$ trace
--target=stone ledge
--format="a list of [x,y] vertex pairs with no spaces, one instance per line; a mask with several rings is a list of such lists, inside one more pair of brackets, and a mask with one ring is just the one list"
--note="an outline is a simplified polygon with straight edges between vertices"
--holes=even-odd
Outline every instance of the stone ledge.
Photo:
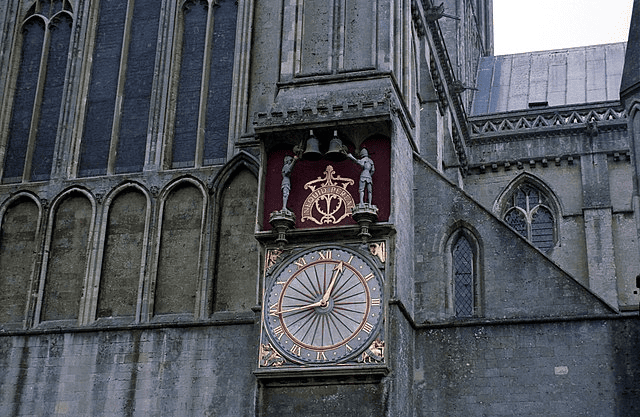
[[277,382],[284,380],[290,383],[311,385],[337,383],[344,384],[348,380],[352,383],[376,383],[389,373],[391,369],[386,365],[337,365],[333,366],[302,367],[295,369],[290,368],[268,369],[258,369],[253,372],[257,379],[264,383],[271,381]]
[[259,316],[253,310],[241,312],[218,312],[213,314],[210,319],[199,321],[194,321],[182,316],[181,320],[139,323],[109,325],[102,321],[97,321],[92,324],[85,326],[76,326],[52,323],[45,324],[41,327],[17,330],[13,329],[0,329],[0,337],[23,336],[31,336],[51,334],[76,333],[109,332],[135,331],[146,330],[158,330],[172,328],[185,328],[210,327],[236,325],[254,325],[257,321]]

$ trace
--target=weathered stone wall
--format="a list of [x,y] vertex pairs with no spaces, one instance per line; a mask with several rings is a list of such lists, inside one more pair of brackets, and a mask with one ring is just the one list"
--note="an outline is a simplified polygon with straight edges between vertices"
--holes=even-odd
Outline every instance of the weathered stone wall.
[[215,266],[215,292],[214,311],[247,311],[256,305],[256,293],[259,259],[258,243],[253,236],[256,229],[255,219],[256,211],[256,196],[258,192],[258,184],[255,177],[247,169],[238,173],[232,181],[225,185],[221,200],[221,212],[225,214],[221,218],[219,228],[219,241],[217,247],[217,262]]
[[134,189],[129,189],[116,196],[110,207],[108,219],[101,273],[100,287],[96,317],[114,317],[135,316],[141,275],[142,257],[145,251],[147,201],[143,193]]
[[25,318],[30,289],[29,285],[35,272],[35,265],[37,250],[36,246],[38,229],[39,208],[34,201],[23,197],[12,203],[4,213],[0,238],[0,270],[4,276],[0,283],[0,321],[6,325],[16,324],[21,326]]
[[568,316],[612,312],[605,304],[597,300],[586,288],[534,248],[518,234],[508,228],[494,215],[461,190],[454,187],[429,165],[417,160],[413,170],[416,176],[414,184],[415,264],[415,309],[417,322],[447,319],[453,316],[447,301],[451,286],[451,272],[446,266],[447,249],[446,242],[457,229],[464,227],[471,231],[478,242],[478,258],[476,267],[476,279],[480,281],[478,315],[489,318],[546,316]]
[[54,220],[50,233],[50,242],[47,253],[46,262],[46,277],[44,284],[42,306],[42,312],[39,319],[43,321],[56,320],[74,320],[78,318],[87,272],[88,250],[91,234],[92,206],[86,196],[78,192],[72,192],[68,195],[62,197],[62,201],[55,208]]
[[226,416],[233,417],[253,415],[255,407],[255,380],[251,372],[256,361],[257,347],[253,324],[231,324],[218,326],[148,329],[131,329],[21,335],[0,338],[0,414],[6,416],[62,415],[73,416],[165,416],[173,415]]
[[170,193],[164,205],[164,210],[159,252],[158,273],[156,280],[154,307],[154,314],[167,314],[194,313],[200,273],[202,249],[202,237],[204,233],[204,197],[199,189],[195,185],[187,183],[178,185]]
[[634,318],[609,321],[600,320],[588,321],[537,323],[504,323],[499,325],[437,328],[426,328],[417,332],[414,370],[415,416],[539,416],[543,415],[564,416],[633,416],[640,412],[640,370],[637,359],[639,329],[638,319]]
[[638,251],[637,239],[625,233],[621,225],[631,226],[629,218],[633,216],[632,201],[632,171],[627,133],[623,126],[612,130],[602,130],[595,136],[589,136],[585,132],[539,136],[472,141],[469,153],[475,167],[464,181],[464,190],[489,210],[501,216],[499,202],[504,192],[524,175],[530,176],[548,187],[558,205],[556,233],[557,242],[548,255],[575,278],[595,291],[613,305],[625,309],[635,309],[638,303],[638,296],[634,294],[636,270]]

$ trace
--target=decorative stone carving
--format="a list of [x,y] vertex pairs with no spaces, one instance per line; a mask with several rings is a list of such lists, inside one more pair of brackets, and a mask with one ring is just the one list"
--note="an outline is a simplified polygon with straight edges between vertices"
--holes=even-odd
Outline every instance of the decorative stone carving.
[[276,211],[271,213],[270,217],[269,222],[278,234],[276,241],[281,249],[287,242],[286,235],[287,231],[294,228],[296,219],[294,214],[288,210],[282,210],[280,211]]
[[355,221],[359,224],[360,228],[360,233],[358,234],[362,239],[362,241],[366,243],[371,236],[369,232],[369,225],[377,220],[378,208],[373,205],[365,203],[361,203],[352,209],[352,216]]

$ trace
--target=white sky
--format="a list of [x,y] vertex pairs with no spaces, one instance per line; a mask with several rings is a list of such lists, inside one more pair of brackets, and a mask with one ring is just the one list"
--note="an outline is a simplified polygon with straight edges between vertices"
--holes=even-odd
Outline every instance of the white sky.
[[627,41],[633,0],[494,0],[494,27],[495,55],[556,49]]

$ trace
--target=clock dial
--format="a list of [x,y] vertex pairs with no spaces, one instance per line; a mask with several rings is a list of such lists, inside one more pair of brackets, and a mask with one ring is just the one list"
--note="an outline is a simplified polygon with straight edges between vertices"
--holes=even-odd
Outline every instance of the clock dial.
[[283,356],[293,362],[318,364],[344,361],[359,354],[373,342],[382,324],[383,298],[382,278],[376,268],[361,255],[349,249],[332,247],[307,251],[295,257],[274,274],[274,278],[267,284],[263,316],[264,326],[272,344]]

